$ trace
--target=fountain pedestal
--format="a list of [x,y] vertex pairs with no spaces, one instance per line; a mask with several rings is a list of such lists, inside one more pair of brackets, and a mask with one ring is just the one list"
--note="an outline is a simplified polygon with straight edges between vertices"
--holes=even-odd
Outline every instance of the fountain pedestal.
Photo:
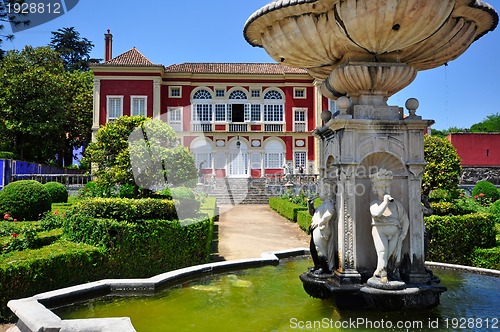
[[[247,21],[244,28],[245,39],[253,46],[263,47],[273,59],[285,65],[307,69],[311,76],[317,79],[323,96],[337,101],[340,115],[327,120],[328,111],[323,111],[324,126],[316,129],[313,134],[319,138],[321,178],[323,182],[332,182],[336,188],[336,221],[332,223],[333,231],[336,236],[329,251],[329,263],[336,262],[334,273],[328,276],[318,276],[309,271],[301,275],[305,290],[312,296],[331,299],[340,306],[362,303],[369,307],[385,309],[428,308],[437,305],[444,288],[436,285],[424,266],[424,226],[421,199],[421,180],[425,165],[423,145],[424,133],[432,122],[416,115],[418,100],[411,98],[406,104],[410,114],[405,118],[402,107],[386,105],[388,98],[411,83],[419,71],[439,67],[459,57],[476,40],[497,27],[499,17],[491,6],[480,0],[274,0],[254,13]],[[372,200],[370,177],[383,171],[390,175],[391,181],[385,196],[377,187],[377,200]],[[400,275],[403,283],[390,283]],[[371,276],[379,279],[367,284]],[[397,245],[390,239],[397,235]]]
[[[320,130],[316,132],[322,153],[320,163],[320,178],[335,182],[337,189],[336,204],[338,219],[334,230],[337,237],[338,266],[332,276],[319,278],[309,273],[301,275],[305,290],[312,296],[320,298],[330,298],[340,307],[363,305],[369,307],[377,307],[381,302],[386,303],[385,308],[400,309],[406,307],[431,307],[439,304],[439,296],[446,288],[433,285],[431,278],[424,266],[424,227],[421,199],[421,177],[425,166],[423,140],[424,134],[433,121],[407,117],[403,118],[403,108],[391,106],[375,106],[388,120],[374,120],[360,110],[369,109],[373,105],[353,105],[344,110],[346,114],[352,114],[352,119],[332,119]],[[399,200],[408,214],[409,224],[408,234],[403,242],[401,254],[402,261],[399,271],[404,282],[391,282],[384,284],[369,281],[375,270],[377,263],[377,256],[372,237],[372,217],[370,213],[369,204],[373,197],[370,181],[370,176],[381,169],[390,170],[394,177],[391,183],[391,194]],[[383,300],[388,294],[392,294],[390,304]],[[345,108],[345,100],[340,100],[339,104]],[[347,296],[351,297],[348,301],[343,297]]]

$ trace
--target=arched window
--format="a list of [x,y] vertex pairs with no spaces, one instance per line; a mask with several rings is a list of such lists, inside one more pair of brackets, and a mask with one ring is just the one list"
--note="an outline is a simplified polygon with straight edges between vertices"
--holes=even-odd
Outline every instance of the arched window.
[[279,92],[275,90],[270,90],[272,91],[268,91],[264,96],[264,100],[282,100],[283,98],[282,94]]
[[213,118],[212,103],[212,95],[208,90],[204,89],[200,89],[193,94],[192,113],[192,120],[196,122],[205,122],[206,124],[197,125],[193,126],[192,130],[197,132],[202,131],[212,131],[211,124],[207,122],[211,122]]
[[236,90],[230,93],[229,98],[231,100],[244,100],[248,99],[246,93],[240,90]]
[[[271,90],[266,92],[264,96],[264,122],[284,123],[284,104],[283,95],[279,91],[275,90]],[[280,128],[269,128],[265,131],[282,131],[282,127]]]
[[197,91],[196,91],[193,96],[193,99],[196,100],[211,100],[212,98],[212,96],[210,92],[206,90],[202,89]]

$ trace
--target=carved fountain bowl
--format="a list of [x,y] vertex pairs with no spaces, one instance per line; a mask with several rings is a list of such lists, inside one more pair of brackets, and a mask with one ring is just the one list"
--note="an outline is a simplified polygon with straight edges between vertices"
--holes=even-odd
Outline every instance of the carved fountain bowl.
[[[476,40],[488,32],[494,30],[498,23],[498,15],[490,5],[480,0],[336,0],[276,0],[256,11],[247,21],[244,28],[244,36],[251,45],[263,47],[273,59],[288,66],[306,68],[313,77],[323,80],[335,81],[336,77],[329,77],[338,68],[343,67],[342,72],[352,62],[383,63],[387,64],[394,63],[398,68],[389,72],[401,71],[400,65],[404,64],[416,71],[435,68],[457,58]],[[392,94],[408,85],[411,81],[389,90],[384,85],[371,87]],[[333,96],[354,93],[346,87],[334,87]],[[343,75],[335,72],[334,76]]]

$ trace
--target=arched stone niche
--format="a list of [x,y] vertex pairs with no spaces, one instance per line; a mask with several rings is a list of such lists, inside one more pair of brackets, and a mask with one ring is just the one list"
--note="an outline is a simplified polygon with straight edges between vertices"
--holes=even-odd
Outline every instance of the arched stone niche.
[[[371,201],[376,197],[372,190],[370,176],[382,169],[392,171],[394,178],[391,185],[391,195],[402,203],[408,212],[408,178],[407,169],[401,158],[392,153],[384,151],[378,151],[365,156],[358,166],[356,174],[355,186],[356,190],[356,235],[357,269],[362,276],[371,276],[376,267],[377,260],[377,256],[373,242],[371,221],[371,215],[369,209]],[[403,245],[403,255],[407,250],[406,239]]]

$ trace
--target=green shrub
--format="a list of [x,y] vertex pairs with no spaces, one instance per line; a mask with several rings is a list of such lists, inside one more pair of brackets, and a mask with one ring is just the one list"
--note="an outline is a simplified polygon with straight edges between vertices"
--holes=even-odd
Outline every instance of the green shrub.
[[213,222],[207,218],[202,218],[194,220],[177,221],[159,220],[141,220],[134,223],[109,219],[101,219],[79,214],[72,214],[67,217],[63,227],[65,236],[70,240],[106,248],[109,256],[108,278],[130,278],[147,277],[175,269],[207,262],[210,255],[210,247],[212,239]]
[[473,257],[473,253],[476,248],[490,248],[495,246],[495,238],[496,234],[493,215],[484,213],[478,213],[469,215],[455,216],[439,216],[435,215],[424,218],[429,239],[428,260],[456,264],[470,265]]
[[492,204],[489,208],[489,212],[494,215],[495,215],[497,223],[498,222],[500,222],[500,200],[497,200],[496,202]]
[[44,184],[44,186],[48,191],[51,198],[52,203],[66,203],[68,199],[68,191],[66,187],[62,184],[57,182],[48,182]]
[[174,202],[171,200],[154,199],[150,198],[140,199],[113,198],[92,198],[82,200],[76,203],[73,208],[73,213],[79,213],[98,218],[108,218],[120,221],[125,220],[130,222],[134,222],[141,219],[157,219],[172,220],[177,219],[177,215]]
[[305,231],[308,234],[310,234],[310,228],[312,221],[312,217],[307,210],[305,211],[298,211],[297,216],[297,223],[301,229]]
[[285,198],[275,197],[271,197],[269,200],[269,204],[271,208],[287,219],[293,222],[297,222],[297,215],[298,211],[308,210],[308,208],[302,205],[296,204]]
[[430,202],[430,205],[434,213],[432,214],[441,216],[446,215],[452,215],[457,214],[456,211],[456,207],[454,203],[443,201],[439,201],[437,202]]
[[464,215],[468,214],[481,212],[485,213],[489,210],[473,198],[467,197],[460,197],[462,198],[455,199],[451,202],[444,201],[434,202],[430,202],[430,205],[433,211],[433,214],[442,216],[447,215]]
[[484,198],[488,199],[492,202],[494,202],[500,199],[500,193],[498,189],[491,182],[485,181],[479,181],[475,186],[472,191],[472,195],[475,197],[477,196],[479,197],[482,193],[484,196]]
[[89,181],[84,187],[84,188],[79,191],[79,196],[83,198],[105,197],[109,197],[112,195],[111,194],[108,188],[104,186],[99,184],[95,181]]
[[102,279],[105,275],[106,269],[106,257],[103,250],[92,246],[65,241],[59,241],[51,245],[38,249],[12,252],[5,255],[0,255],[0,280],[1,288],[0,297],[1,315],[0,319],[5,321],[9,319],[11,314],[6,305],[9,299],[29,297],[39,293],[96,280]]
[[172,187],[171,189],[170,187],[170,192],[173,199],[195,199],[195,197],[194,193],[192,189],[187,187]]
[[13,152],[5,151],[0,151],[0,159],[14,159],[15,155]]
[[472,256],[472,262],[473,266],[483,268],[491,269],[500,270],[500,246],[496,246],[498,247],[485,249],[481,248],[476,248]]
[[432,190],[429,195],[429,201],[432,202],[451,202],[455,199],[459,198],[460,197],[460,193],[458,189],[454,189],[450,190],[446,189],[439,188]]
[[476,213],[487,213],[488,209],[482,205],[477,202],[474,198],[470,197],[465,197],[465,196],[460,198],[453,201],[454,205],[456,211],[455,214],[462,215]]
[[44,186],[38,182],[33,180],[21,180],[10,183],[0,191],[0,215],[9,214],[12,218],[16,218],[18,220],[39,220],[43,214],[51,209],[51,201],[50,194]]

